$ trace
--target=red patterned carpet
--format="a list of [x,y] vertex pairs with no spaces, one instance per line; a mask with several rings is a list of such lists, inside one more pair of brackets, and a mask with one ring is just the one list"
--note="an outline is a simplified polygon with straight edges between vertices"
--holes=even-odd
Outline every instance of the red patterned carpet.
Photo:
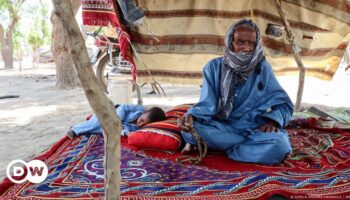
[[[266,199],[274,194],[278,194],[293,199],[350,199],[350,134],[339,129],[325,130],[316,130],[310,121],[294,121],[288,132],[292,141],[294,150],[282,164],[270,166],[236,162],[228,159],[220,152],[210,152],[199,166],[178,163],[174,160],[181,155],[178,151],[174,153],[162,151],[136,151],[127,144],[127,139],[123,138],[121,170],[122,177],[121,190],[122,199],[258,199]],[[6,179],[0,186],[0,199],[70,199],[74,198],[85,199],[103,199],[104,192],[103,183],[103,138],[99,135],[90,134],[70,140],[65,138],[59,141],[50,149],[36,158],[45,161],[49,167],[49,175],[46,181],[37,185],[27,182],[20,184],[14,184]],[[301,125],[305,128],[296,128]]]

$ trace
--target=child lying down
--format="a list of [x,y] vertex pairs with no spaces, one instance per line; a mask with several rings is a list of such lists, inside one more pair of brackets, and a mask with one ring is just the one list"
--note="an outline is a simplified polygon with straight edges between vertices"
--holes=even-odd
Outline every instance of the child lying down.
[[[138,105],[121,104],[123,105],[116,105],[115,110],[120,119],[122,123],[122,127],[121,136],[127,136],[131,132],[137,131],[137,130],[150,123],[166,120],[167,119],[165,113],[162,109],[158,107],[153,107],[146,110],[144,106]],[[90,119],[75,125],[70,128],[67,132],[67,136],[71,139],[82,134],[87,133],[102,133],[102,129],[99,121],[95,114],[90,118]],[[193,150],[191,145],[188,143],[180,145],[183,147],[181,154],[186,154]]]
[[[123,104],[121,105],[116,105],[115,110],[120,119],[122,123],[122,128],[121,135],[124,136],[131,132],[135,131],[148,124],[154,122],[165,120],[166,118],[165,112],[161,108],[157,107],[153,107],[148,109],[141,105],[133,105]],[[102,129],[99,121],[95,113],[90,119],[75,125],[70,128],[67,132],[67,136],[71,139],[79,135],[86,133],[102,133]]]

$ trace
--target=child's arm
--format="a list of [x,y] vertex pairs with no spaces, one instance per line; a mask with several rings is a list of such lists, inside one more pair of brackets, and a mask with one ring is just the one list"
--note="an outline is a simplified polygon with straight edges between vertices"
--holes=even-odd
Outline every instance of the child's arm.
[[126,124],[124,124],[122,125],[121,136],[126,136],[131,132],[133,131],[129,129],[131,128]]
[[123,123],[122,126],[121,136],[128,136],[130,132],[133,132],[138,130],[138,127],[135,125],[128,123]]
[[135,105],[123,104],[119,106],[116,110],[118,116],[122,122],[128,121],[127,120],[126,121],[127,117],[130,113],[132,113],[138,111],[144,112],[142,111],[144,111],[144,107],[140,105]]
[[129,133],[129,131],[124,129],[122,129],[121,134],[121,136],[127,136]]

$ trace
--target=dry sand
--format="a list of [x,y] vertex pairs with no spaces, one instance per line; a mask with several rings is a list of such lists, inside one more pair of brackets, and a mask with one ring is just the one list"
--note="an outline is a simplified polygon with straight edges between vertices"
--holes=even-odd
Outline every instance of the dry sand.
[[[19,159],[28,160],[48,148],[58,140],[64,136],[67,129],[74,124],[83,121],[87,115],[93,113],[81,88],[69,90],[59,90],[55,88],[55,70],[53,65],[41,65],[36,68],[24,68],[20,73],[18,69],[10,70],[0,69],[0,96],[7,95],[20,95],[19,98],[0,99],[0,182],[6,175],[6,167],[12,160]],[[350,107],[350,96],[349,92],[350,82],[350,75],[346,75],[343,70],[336,74],[336,81],[323,81],[308,77],[306,81],[304,93],[303,102],[309,104],[319,104],[324,106],[339,107]],[[183,86],[166,84],[162,84],[167,94],[167,98],[156,95],[145,94],[151,91],[150,86],[146,85],[142,89],[144,105],[148,106],[153,105],[158,105],[166,109],[179,104],[186,103],[192,103],[197,101],[200,93],[200,88],[197,86]],[[287,77],[278,77],[282,85],[290,95],[294,102],[296,98],[297,82],[297,76],[291,76]],[[134,94],[133,102],[136,103],[136,94]]]

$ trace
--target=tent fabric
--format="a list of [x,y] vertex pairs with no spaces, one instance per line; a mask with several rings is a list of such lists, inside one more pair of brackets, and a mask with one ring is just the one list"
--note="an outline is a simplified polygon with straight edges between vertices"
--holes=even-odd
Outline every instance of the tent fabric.
[[82,19],[84,25],[97,26],[111,26],[115,28],[114,35],[110,37],[118,37],[120,51],[122,55],[123,59],[128,60],[133,66],[131,71],[133,80],[136,80],[135,62],[134,64],[131,53],[129,44],[130,38],[129,34],[126,32],[126,28],[123,23],[117,1],[112,0],[82,0]]
[[[152,82],[150,74],[159,82],[190,84],[202,84],[202,70],[205,64],[211,59],[223,55],[225,34],[230,25],[243,18],[250,18],[257,24],[262,34],[265,55],[272,66],[276,74],[280,75],[299,72],[294,58],[291,46],[285,34],[278,38],[266,34],[266,29],[269,24],[283,25],[273,0],[262,1],[258,0],[215,0],[136,0],[135,2],[145,13],[145,24],[140,27],[131,27],[130,32],[133,48],[137,52],[133,54],[137,68],[137,74],[139,82]],[[336,0],[332,1],[320,0],[309,1],[297,0],[282,0],[282,6],[290,23],[296,44],[300,47],[300,54],[309,75],[315,76],[322,79],[331,79],[336,70],[350,38],[350,2],[345,0]]]

